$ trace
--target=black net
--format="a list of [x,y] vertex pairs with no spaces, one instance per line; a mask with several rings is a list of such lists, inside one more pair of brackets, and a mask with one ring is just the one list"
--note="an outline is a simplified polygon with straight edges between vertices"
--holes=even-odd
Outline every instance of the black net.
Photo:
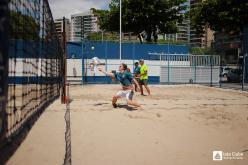
[[5,137],[10,137],[18,132],[28,120],[44,109],[52,101],[59,96],[60,92],[62,53],[59,40],[56,31],[53,19],[48,2],[47,0],[9,0],[9,37],[8,54],[9,58],[8,62],[9,66],[8,77],[8,98],[6,112],[6,116],[7,125]]

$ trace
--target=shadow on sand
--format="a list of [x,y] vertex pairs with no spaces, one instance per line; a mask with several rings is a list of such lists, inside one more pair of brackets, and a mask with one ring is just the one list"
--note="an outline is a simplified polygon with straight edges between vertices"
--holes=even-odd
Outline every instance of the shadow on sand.
[[125,109],[129,111],[137,111],[139,109],[132,107],[131,107],[127,105],[117,105],[117,108],[121,108]]
[[45,104],[33,115],[26,121],[20,129],[9,138],[1,142],[0,147],[0,165],[2,165],[6,164],[9,159],[15,154],[16,150],[20,147],[21,143],[25,140],[29,132],[38,120],[48,106],[54,102],[58,97],[54,97],[52,100]]

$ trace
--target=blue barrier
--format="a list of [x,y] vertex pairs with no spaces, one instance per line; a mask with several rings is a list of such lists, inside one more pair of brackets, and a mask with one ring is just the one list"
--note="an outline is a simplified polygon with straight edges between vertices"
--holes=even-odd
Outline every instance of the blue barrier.
[[16,84],[20,85],[31,84],[39,84],[43,85],[50,84],[55,84],[60,81],[61,81],[61,78],[59,77],[33,77],[21,76],[17,76],[15,77],[9,77],[8,80],[8,84]]
[[16,39],[12,39],[10,40],[9,41],[9,58],[31,58],[29,59],[36,58],[41,58],[52,59],[56,58],[56,50],[58,43],[55,41],[36,41],[28,40]]
[[[109,77],[103,76],[88,76],[84,78],[86,79],[84,80],[88,83],[86,84],[113,84],[113,80]],[[148,79],[149,84],[160,84],[160,77],[158,76],[149,76],[149,81]]]
[[[94,57],[97,57],[101,59],[119,59],[119,44],[118,42],[114,42],[104,41],[105,42],[97,41],[86,41],[82,43],[84,44],[77,42],[78,43],[73,42],[69,42],[67,45],[67,58],[82,59],[82,54],[84,57],[84,59],[90,59]],[[188,47],[184,45],[152,44],[129,43],[123,43],[122,48],[122,59],[127,60],[139,59],[152,60],[149,54],[151,52],[163,53],[168,54],[182,54],[186,55],[189,54],[189,49]]]
[[82,43],[78,43],[74,42],[73,44],[73,42],[69,42],[68,44],[67,42],[67,58],[80,59],[82,59],[82,48],[83,50],[82,46]]

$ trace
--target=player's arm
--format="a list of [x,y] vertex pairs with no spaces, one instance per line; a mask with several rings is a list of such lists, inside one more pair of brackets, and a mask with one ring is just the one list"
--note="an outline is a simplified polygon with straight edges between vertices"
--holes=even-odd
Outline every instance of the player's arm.
[[105,71],[100,68],[98,68],[99,71],[106,75],[110,77],[115,78],[115,75],[113,73],[109,73]]
[[133,73],[133,75],[135,78],[139,78],[140,76],[140,74],[138,73]]
[[146,69],[143,74],[140,74],[140,76],[146,75],[148,73]]

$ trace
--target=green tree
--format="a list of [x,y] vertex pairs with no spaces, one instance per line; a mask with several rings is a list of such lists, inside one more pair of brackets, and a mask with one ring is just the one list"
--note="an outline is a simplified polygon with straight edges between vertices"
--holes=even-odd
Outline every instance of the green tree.
[[[147,42],[152,42],[152,37],[154,38],[154,42],[157,42],[158,34],[173,33],[177,33],[177,24],[183,21],[187,7],[186,8],[185,2],[188,0],[122,0],[122,24],[124,32],[134,32],[138,36],[141,42],[141,37],[140,33],[145,31],[147,35]],[[95,12],[100,18],[100,27],[102,30],[113,31],[119,31],[119,0],[112,0],[109,6],[109,11],[95,10]]]
[[238,32],[242,31],[243,26],[247,24],[248,24],[248,1],[246,0],[205,0],[194,8],[190,10],[191,21],[192,25],[200,35],[204,33],[204,28],[208,27],[213,30],[216,31],[234,32]]
[[87,36],[87,39],[96,41],[100,41],[102,40],[102,36],[104,40],[113,41],[118,41],[118,34],[115,32],[104,32],[103,34],[100,32],[94,32],[96,33],[92,33]]
[[35,20],[33,17],[22,14],[18,12],[11,11],[10,14],[10,38],[13,39],[20,39],[35,40],[39,39],[39,25]]

